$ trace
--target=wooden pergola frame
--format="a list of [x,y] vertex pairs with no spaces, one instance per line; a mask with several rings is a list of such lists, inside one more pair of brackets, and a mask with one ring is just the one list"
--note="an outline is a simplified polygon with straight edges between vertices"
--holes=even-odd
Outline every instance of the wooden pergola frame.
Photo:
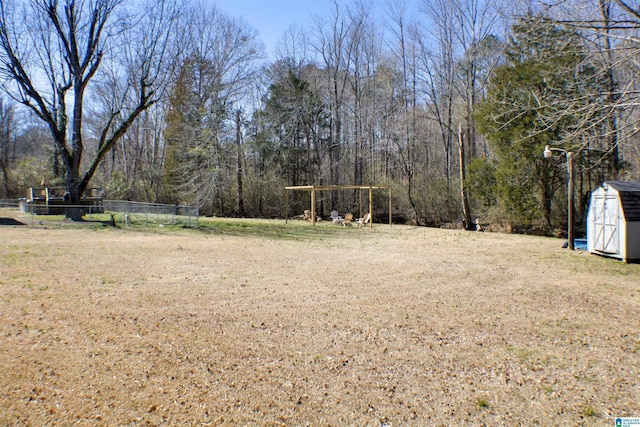
[[373,200],[372,195],[374,189],[387,189],[389,197],[389,225],[392,225],[392,191],[391,186],[385,185],[325,185],[315,186],[311,186],[289,186],[285,187],[285,220],[288,221],[289,209],[289,205],[288,194],[289,190],[298,191],[310,191],[311,197],[311,205],[310,207],[312,224],[315,225],[316,221],[316,211],[315,207],[316,203],[316,192],[321,191],[332,191],[355,190],[360,190],[360,195],[359,199],[360,207],[359,217],[362,218],[362,192],[367,189],[369,193],[369,210],[370,216],[369,227],[372,228],[373,220]]

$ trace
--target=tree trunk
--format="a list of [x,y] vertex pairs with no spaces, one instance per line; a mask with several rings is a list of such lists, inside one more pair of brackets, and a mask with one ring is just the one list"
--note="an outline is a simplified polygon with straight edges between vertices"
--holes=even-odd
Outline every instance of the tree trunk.
[[460,123],[458,128],[459,144],[459,155],[460,175],[461,195],[462,203],[463,219],[466,230],[472,230],[475,228],[472,224],[471,216],[465,182],[466,178],[465,161],[463,138],[462,129],[462,124]]
[[5,195],[5,197],[9,197],[10,191],[9,184],[9,180],[7,171],[7,167],[3,159],[0,159],[0,175],[2,176]]
[[618,132],[617,107],[619,95],[617,93],[617,84],[614,72],[614,60],[611,39],[611,27],[612,23],[611,16],[611,4],[610,0],[600,0],[600,7],[605,27],[604,35],[606,62],[606,66],[605,75],[607,91],[607,108],[606,135],[605,139],[607,142],[606,150],[611,150],[611,160],[610,175],[613,180],[617,180],[620,172],[620,157],[618,143]]
[[80,169],[83,151],[82,125],[83,113],[83,99],[85,83],[81,75],[75,77],[74,92],[74,97],[71,142],[71,153],[67,162],[68,164],[66,175],[66,192],[64,200],[68,206],[65,212],[65,217],[73,221],[82,221],[83,212],[80,207],[82,195],[85,189],[87,184],[80,179]]
[[238,207],[237,205],[239,217],[244,217],[245,213],[243,197],[243,168],[242,162],[243,158],[242,153],[241,128],[241,124],[240,109],[236,113],[236,134],[237,156],[237,175]]
[[67,167],[65,183],[66,191],[64,197],[64,202],[67,206],[65,210],[65,218],[74,221],[82,221],[83,212],[80,206],[82,193],[81,190],[79,172],[79,164],[78,167]]

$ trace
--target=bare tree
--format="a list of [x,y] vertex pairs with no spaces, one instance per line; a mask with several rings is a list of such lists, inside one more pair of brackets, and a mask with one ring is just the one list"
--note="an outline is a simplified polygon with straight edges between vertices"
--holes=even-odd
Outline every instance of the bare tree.
[[394,0],[388,9],[389,27],[394,39],[390,42],[393,47],[392,51],[394,55],[402,76],[401,91],[402,114],[399,121],[400,126],[395,128],[393,140],[396,144],[401,161],[401,165],[406,184],[408,198],[416,217],[419,216],[414,194],[416,166],[414,151],[417,137],[416,80],[416,45],[410,37],[412,23],[407,19],[407,3],[403,0]]
[[365,123],[366,112],[364,107],[366,94],[365,87],[367,81],[371,76],[371,69],[367,67],[367,60],[375,59],[370,56],[370,40],[375,35],[371,21],[370,5],[357,2],[353,10],[349,10],[349,17],[352,24],[350,38],[350,42],[353,47],[350,51],[351,57],[349,75],[350,90],[352,97],[352,125],[353,179],[353,183],[362,185],[364,177],[364,155],[366,142]]
[[[315,50],[321,59],[321,66],[326,72],[326,103],[330,109],[329,168],[330,174],[329,181],[333,184],[341,184],[341,166],[343,151],[343,146],[346,142],[345,132],[347,101],[349,85],[348,80],[348,72],[352,58],[351,51],[354,47],[350,39],[354,31],[353,27],[354,23],[344,17],[338,2],[334,0],[334,11],[330,19],[317,18],[314,45]],[[331,207],[336,206],[338,202],[336,193],[332,193]]]
[[427,96],[426,104],[431,116],[437,123],[444,156],[444,173],[448,185],[450,185],[452,176],[453,147],[455,134],[454,128],[455,98],[456,93],[455,84],[455,53],[456,49],[455,22],[455,15],[453,6],[448,0],[435,0],[431,2],[424,2],[425,11],[432,24],[431,28],[422,32],[417,38],[420,45],[419,55],[420,61],[420,77],[425,88]]
[[279,40],[274,53],[277,58],[286,59],[293,64],[299,66],[307,62],[308,58],[308,52],[309,46],[306,34],[300,26],[293,24],[283,34]]
[[[140,114],[154,104],[160,96],[176,10],[172,0],[150,1],[139,6],[139,13],[135,13],[121,0],[97,0],[90,2],[77,2],[73,0],[36,0],[27,3],[9,0],[0,3],[0,72],[12,97],[27,107],[47,124],[65,168],[66,199],[69,204],[76,206],[101,162]],[[90,81],[100,74],[101,68],[113,70],[110,76],[117,76],[119,90],[114,93],[114,103],[108,108],[109,112],[96,135],[97,145],[89,160],[86,170],[82,173],[85,145],[84,117],[87,94],[91,93]],[[69,209],[68,216],[79,221],[83,213],[78,209]]]
[[501,50],[495,36],[496,26],[499,16],[495,11],[499,9],[500,0],[455,0],[451,2],[455,18],[454,33],[457,43],[460,57],[456,58],[458,72],[456,88],[460,98],[464,100],[465,138],[469,156],[474,158],[477,154],[477,143],[476,126],[473,114],[477,104],[481,97],[488,80],[500,57]]
[[12,159],[12,146],[14,145],[15,118],[15,109],[13,104],[6,101],[4,97],[0,96],[0,176],[2,180],[2,185],[4,192],[4,196],[8,197],[10,193],[9,173],[10,163]]
[[[638,70],[640,51],[638,32],[640,28],[640,8],[637,3],[624,0],[581,0],[575,4],[534,2],[548,20],[577,32],[589,53],[581,65],[582,69],[592,66],[599,83],[590,87],[588,96],[597,101],[586,104],[577,99],[567,108],[557,113],[553,120],[558,121],[570,116],[580,116],[583,120],[571,132],[567,132],[564,138],[574,152],[584,152],[592,166],[584,171],[605,170],[600,166],[607,164],[606,178],[617,179],[625,170],[625,152],[634,154],[638,130],[637,109],[640,104]],[[592,173],[588,173],[588,187],[592,188],[598,182],[590,182]],[[605,179],[604,175],[600,173],[593,177],[597,180]]]
[[179,30],[183,41],[183,55],[180,59],[180,75],[178,81],[173,85],[167,127],[165,134],[171,158],[167,166],[170,184],[178,197],[190,203],[196,203],[208,213],[212,213],[214,208],[221,214],[225,213],[227,198],[224,193],[232,183],[230,168],[225,162],[239,153],[236,149],[237,131],[233,110],[242,107],[243,100],[248,99],[256,76],[258,60],[262,59],[263,47],[257,40],[257,33],[244,20],[232,18],[214,7],[209,8],[199,5],[186,11]]

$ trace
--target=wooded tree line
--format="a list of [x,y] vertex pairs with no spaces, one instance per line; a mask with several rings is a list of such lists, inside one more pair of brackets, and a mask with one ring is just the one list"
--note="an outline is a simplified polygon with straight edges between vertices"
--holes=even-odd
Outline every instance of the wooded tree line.
[[[331,16],[317,17],[309,26],[288,28],[271,60],[267,58],[256,31],[244,21],[212,6],[193,2],[179,9],[174,2],[37,0],[8,0],[0,6],[0,53],[4,92],[0,105],[0,196],[15,197],[45,176],[77,198],[88,185],[104,188],[109,198],[197,205],[206,215],[272,217],[284,215],[285,185],[384,184],[393,186],[395,220],[427,225],[480,221],[513,230],[549,232],[566,224],[567,173],[565,157],[543,159],[545,145],[574,153],[578,217],[585,215],[589,191],[605,179],[638,179],[638,78],[640,7],[623,0],[577,0],[556,5],[472,0],[421,0],[417,15],[401,0],[391,0],[377,10],[366,0],[334,5]],[[323,195],[318,214],[325,217],[332,210],[356,212],[357,192],[334,192]],[[292,207],[300,211],[309,205],[305,194],[292,194]],[[380,215],[387,215],[383,194]]]

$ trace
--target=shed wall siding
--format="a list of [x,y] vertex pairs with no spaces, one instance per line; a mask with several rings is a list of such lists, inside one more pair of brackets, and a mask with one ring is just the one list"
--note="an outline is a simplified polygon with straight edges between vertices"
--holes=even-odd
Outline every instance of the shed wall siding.
[[618,257],[624,260],[626,258],[627,236],[627,221],[625,220],[623,208],[619,194],[617,194],[617,208],[618,210],[617,215],[618,215],[616,228],[618,244],[618,248],[617,252],[620,256]]
[[640,261],[640,222],[636,221],[637,222],[627,222],[626,225],[626,252],[624,257],[625,261]]
[[640,182],[606,182],[592,192],[587,220],[588,252],[629,261],[640,261],[640,218],[638,210],[640,206]]
[[604,197],[604,189],[601,187],[599,187],[593,191],[591,195],[589,208],[587,216],[587,239],[588,251],[595,254],[596,238],[598,232],[596,224],[598,219],[596,218],[597,208],[595,204],[602,200]]

